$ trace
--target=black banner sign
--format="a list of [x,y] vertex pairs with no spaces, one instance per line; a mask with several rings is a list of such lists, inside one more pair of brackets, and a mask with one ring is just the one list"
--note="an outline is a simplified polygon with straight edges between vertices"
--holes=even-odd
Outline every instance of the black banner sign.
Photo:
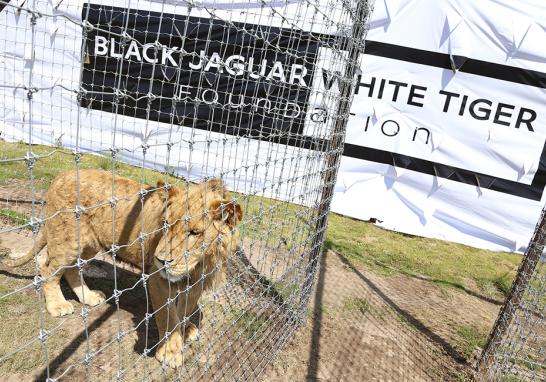
[[86,50],[82,86],[86,93],[81,100],[82,105],[93,109],[233,135],[266,138],[272,136],[293,136],[302,134],[318,50],[317,41],[304,32],[261,25],[255,25],[147,11],[91,4],[83,7],[83,18],[100,30],[93,29],[86,34]]
[[[344,49],[346,42],[341,38],[267,26],[217,20],[92,4],[85,4],[82,13],[83,19],[98,28],[87,32],[85,44],[86,53],[82,85],[87,92],[81,99],[82,106],[98,110],[226,134],[247,137],[322,151],[329,145],[323,137],[308,137],[302,135],[306,113],[322,118],[321,110],[310,110],[309,105],[311,83],[316,71],[315,65],[321,41],[336,44],[338,49]],[[533,200],[541,200],[546,182],[546,145],[543,151],[538,170],[531,185],[524,184],[409,156],[346,143],[342,155],[404,168]],[[546,74],[523,69],[456,56],[462,62],[461,72],[544,88]],[[365,54],[378,56],[451,70],[450,55],[367,40]],[[323,70],[318,74],[326,90],[341,76]]]
[[3,0],[3,2],[0,2],[0,12],[2,11],[7,4],[10,4],[8,3],[12,0]]

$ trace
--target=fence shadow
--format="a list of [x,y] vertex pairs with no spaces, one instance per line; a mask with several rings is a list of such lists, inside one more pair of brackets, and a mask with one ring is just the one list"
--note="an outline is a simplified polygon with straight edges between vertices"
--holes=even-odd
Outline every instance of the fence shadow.
[[[333,252],[327,252],[321,258],[318,273],[311,322],[311,338],[305,380],[311,381],[334,380],[400,380],[410,376],[427,380],[445,380],[470,375],[471,371],[466,359],[444,336],[402,307],[389,296],[389,292],[361,272],[348,260]],[[340,270],[346,272],[344,277]]]
[[[86,343],[87,339],[92,337],[107,321],[112,320],[117,311],[116,303],[111,299],[104,308],[90,315],[87,331],[82,330],[63,346],[62,351],[49,361],[48,367],[45,367],[34,381],[42,381],[47,380],[49,368],[49,376],[53,377],[67,368],[67,361],[73,364],[84,359],[77,359],[76,353],[80,347]],[[146,294],[142,286],[124,292],[119,299],[119,310],[132,316],[133,327],[137,327],[136,332],[137,337],[133,349],[138,354],[143,354],[147,342],[149,348],[159,341],[155,320],[150,320],[146,338],[146,326],[140,322],[146,313]],[[107,296],[111,296],[114,288],[113,280],[87,277],[86,281],[90,289],[100,290]],[[141,277],[132,272],[118,268],[116,272],[118,279],[129,285],[136,285]],[[61,285],[63,293],[68,300],[78,300],[71,288],[63,281]],[[155,349],[148,354],[148,357],[154,357]],[[81,320],[73,322],[81,328]],[[112,267],[112,265],[98,261],[97,263]],[[109,332],[110,337],[115,337],[114,333]],[[98,349],[90,348],[91,352]],[[73,369],[79,369],[82,365]]]
[[422,322],[400,307],[391,299],[376,285],[368,278],[363,275],[360,271],[356,269],[352,263],[342,256],[338,254],[336,254],[343,264],[344,264],[372,289],[375,293],[397,313],[403,316],[409,323],[432,341],[444,349],[453,359],[459,363],[466,364],[466,358],[441,337],[433,331]]
[[312,326],[311,343],[309,353],[308,364],[306,376],[306,381],[313,381],[317,380],[318,374],[318,366],[320,354],[321,338],[321,332],[323,317],[323,312],[321,308],[325,285],[326,261],[326,253],[323,253],[320,259],[315,293],[314,298],[314,302],[312,318]]

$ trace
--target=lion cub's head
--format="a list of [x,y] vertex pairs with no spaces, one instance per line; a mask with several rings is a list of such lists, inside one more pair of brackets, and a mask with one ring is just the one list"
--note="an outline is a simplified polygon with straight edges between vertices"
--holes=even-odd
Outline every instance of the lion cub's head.
[[[217,179],[213,179],[206,182],[183,189],[176,187],[171,187],[168,191],[168,200],[166,212],[167,221],[169,228],[160,240],[154,256],[155,265],[160,269],[160,276],[172,282],[178,282],[186,278],[190,278],[192,284],[203,278],[212,280],[221,270],[228,256],[234,252],[239,244],[239,236],[235,226],[242,220],[243,214],[241,206],[233,201],[223,182]],[[159,182],[157,187],[162,187],[163,183]]]

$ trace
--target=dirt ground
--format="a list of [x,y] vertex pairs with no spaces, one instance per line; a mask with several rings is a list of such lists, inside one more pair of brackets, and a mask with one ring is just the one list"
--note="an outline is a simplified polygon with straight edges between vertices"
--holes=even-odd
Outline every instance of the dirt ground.
[[[258,378],[264,381],[428,381],[449,380],[458,381],[471,379],[471,366],[457,347],[455,328],[462,320],[468,324],[491,327],[498,310],[498,305],[453,289],[439,288],[428,281],[412,279],[401,276],[381,277],[357,268],[331,251],[323,259],[306,324],[298,330],[278,357]],[[120,322],[125,329],[134,326],[136,317],[143,315],[143,307],[138,307],[141,297],[135,294],[116,312],[114,305],[105,305],[91,315],[89,320],[93,347],[99,347],[111,340]],[[85,338],[80,320],[74,320],[62,326],[62,333],[64,350],[53,357],[51,373],[65,370],[76,360],[83,356]],[[111,358],[116,356],[117,350],[100,356],[92,365],[95,376],[107,375],[114,378]],[[145,335],[141,327],[129,335],[122,345],[123,351],[136,355],[143,348],[141,337]],[[31,379],[36,380],[45,375],[42,365],[22,373],[5,374],[0,380],[10,381]],[[89,284],[103,288],[97,280],[111,278],[103,267],[95,267],[87,273],[96,279]],[[76,381],[84,377],[84,370],[80,368],[68,374],[66,380]],[[127,380],[139,380],[142,376],[137,373]],[[150,341],[157,341],[152,329],[149,333]],[[155,360],[151,358],[147,362],[153,368]],[[20,244],[24,238],[12,236]],[[126,357],[125,362],[139,360]],[[29,293],[32,298],[36,298],[35,293]],[[73,295],[71,300],[77,305]]]
[[330,251],[323,258],[307,324],[297,332],[278,359],[264,372],[263,381],[412,381],[467,380],[472,378],[472,360],[467,360],[457,347],[455,328],[461,323],[490,328],[498,312],[500,302],[492,301],[450,288],[441,288],[426,280],[413,279],[403,276],[381,277],[356,267],[345,259]]
[[[226,319],[223,323],[206,322],[202,328],[203,336],[214,336],[216,342],[205,341],[193,346],[194,359],[188,356],[192,371],[180,376],[182,380],[212,380],[207,372],[219,367],[223,373],[215,375],[217,380],[309,381],[462,381],[472,379],[473,358],[479,351],[467,358],[458,345],[457,327],[464,325],[489,329],[492,325],[502,302],[470,292],[439,285],[425,278],[411,278],[399,275],[380,276],[332,252],[327,252],[322,258],[305,324],[292,335],[281,336],[287,325],[281,309],[273,310],[262,293],[253,298],[243,286],[237,299],[242,305],[233,308],[225,296],[209,304],[204,316],[230,317],[230,309],[247,313],[253,305],[252,320],[239,330],[225,328],[237,328],[236,319]],[[153,373],[153,380],[169,380],[174,376],[161,370],[154,358],[141,356],[146,344],[158,341],[154,326],[147,331],[139,320],[145,313],[144,294],[136,289],[125,294],[119,309],[111,302],[91,311],[86,332],[78,314],[65,319],[46,318],[46,324],[54,334],[49,340],[49,372],[51,376],[62,376],[61,380],[78,381],[91,374],[93,380],[113,380],[120,363],[129,370],[123,380],[142,380],[148,371]],[[0,301],[0,319],[10,323],[0,333],[0,346],[23,344],[35,337],[36,333],[20,334],[18,323],[21,317],[40,320],[37,295],[32,289],[25,289],[20,300]],[[36,342],[20,357],[7,357],[1,369],[0,381],[43,380],[48,371],[44,366],[43,350]],[[33,277],[32,265],[18,270],[0,269],[1,295],[30,283]],[[3,252],[21,253],[32,246],[32,233],[24,230],[1,235]],[[98,265],[87,269],[90,286],[111,294],[113,285],[111,267]],[[278,346],[286,341],[286,346],[267,367],[263,355],[271,353],[267,346]],[[98,353],[87,368],[82,366],[87,344],[93,349],[109,349]],[[15,184],[11,190],[3,188],[0,198],[13,199],[22,189]],[[252,345],[258,331],[265,337],[274,333],[279,339],[269,344],[263,341]],[[7,203],[0,200],[0,208],[4,205],[27,214],[31,205]],[[127,333],[118,344],[112,342],[121,327]],[[65,285],[65,292],[79,312],[80,305]],[[126,272],[127,286],[138,281],[137,275]],[[267,332],[254,323],[269,322]],[[251,362],[254,374],[245,373]],[[0,229],[10,226],[0,221]],[[8,353],[5,349],[0,358]],[[253,329],[249,336],[248,327]]]

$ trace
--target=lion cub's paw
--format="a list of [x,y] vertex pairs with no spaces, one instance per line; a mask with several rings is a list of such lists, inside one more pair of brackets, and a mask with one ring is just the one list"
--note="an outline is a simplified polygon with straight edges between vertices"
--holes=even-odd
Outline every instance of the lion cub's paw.
[[70,302],[66,301],[61,301],[54,303],[50,303],[46,305],[47,311],[54,317],[59,317],[72,314],[74,312],[74,308]]
[[92,307],[96,306],[103,303],[106,299],[105,295],[102,291],[96,290],[93,290],[86,292],[83,301],[81,301],[82,303]]
[[172,333],[167,342],[162,344],[157,351],[155,356],[158,361],[172,368],[176,368],[182,365],[183,362],[182,353],[181,353],[183,345],[182,337],[179,331],[174,331],[176,332]]
[[190,322],[186,327],[185,330],[185,341],[187,342],[191,342],[197,339],[197,338],[199,334],[199,330],[196,326],[196,325]]

